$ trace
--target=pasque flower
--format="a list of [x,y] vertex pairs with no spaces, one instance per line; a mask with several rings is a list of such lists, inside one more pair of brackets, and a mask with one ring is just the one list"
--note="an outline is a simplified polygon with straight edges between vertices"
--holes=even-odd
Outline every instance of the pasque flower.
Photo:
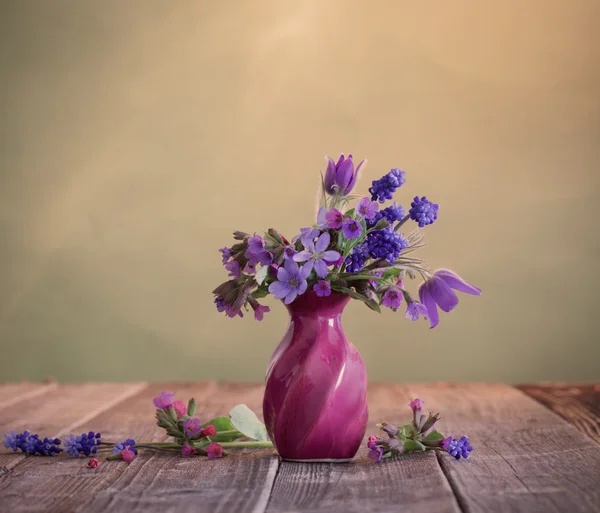
[[305,265],[300,268],[294,259],[286,259],[283,267],[280,267],[277,272],[277,281],[271,283],[268,290],[277,299],[283,299],[285,304],[288,304],[295,300],[298,295],[303,295],[308,286],[306,279],[312,269]]
[[341,257],[340,253],[334,250],[327,250],[330,243],[330,236],[328,232],[323,232],[319,237],[316,242],[310,239],[303,239],[305,250],[293,256],[294,262],[305,262],[303,269],[307,268],[306,277],[314,267],[316,274],[320,277],[325,277],[328,271],[328,267],[326,261],[336,261]]
[[430,321],[430,328],[434,328],[439,322],[438,306],[445,312],[451,311],[458,303],[458,298],[453,290],[455,290],[477,296],[481,294],[481,289],[469,284],[452,271],[445,269],[441,269],[434,272],[433,276],[421,284],[419,288],[419,294],[420,300],[427,310],[427,315]]
[[349,194],[353,189],[357,181],[359,171],[366,162],[366,159],[360,162],[355,171],[354,167],[353,158],[351,154],[346,158],[341,154],[336,164],[329,156],[326,156],[327,168],[325,173],[324,182],[325,191],[331,195],[338,193],[343,196]]

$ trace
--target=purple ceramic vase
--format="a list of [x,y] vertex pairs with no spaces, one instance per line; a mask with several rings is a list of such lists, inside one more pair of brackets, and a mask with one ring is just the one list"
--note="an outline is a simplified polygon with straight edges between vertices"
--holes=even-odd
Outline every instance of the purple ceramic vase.
[[266,377],[266,387],[263,405],[264,420],[270,437],[282,458],[287,460],[306,461],[347,461],[354,457],[364,437],[368,418],[367,397],[367,377],[365,365],[358,351],[346,337],[341,324],[342,313],[350,297],[333,291],[329,297],[318,297],[314,291],[310,290],[287,306],[291,318],[287,332],[269,361]]

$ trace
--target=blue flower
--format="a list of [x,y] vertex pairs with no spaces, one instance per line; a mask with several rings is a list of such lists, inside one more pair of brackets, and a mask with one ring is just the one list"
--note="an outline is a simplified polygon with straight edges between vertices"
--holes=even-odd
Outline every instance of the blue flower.
[[116,443],[112,450],[112,454],[117,454],[126,449],[127,445],[128,446],[130,451],[131,451],[136,455],[139,453],[135,447],[136,443],[134,439],[128,439],[123,442],[120,442]]
[[22,433],[18,435],[13,429],[11,432],[4,435],[3,443],[5,447],[13,450],[14,451],[20,450],[31,455],[35,454],[39,454],[43,456],[50,456],[59,453],[63,450],[59,446],[61,442],[58,438],[50,439],[45,437],[42,441],[37,434],[32,434],[26,430]]
[[408,240],[403,235],[388,229],[371,231],[367,237],[366,244],[370,255],[374,258],[386,258],[392,265],[400,254],[402,250],[408,248],[409,244]]
[[64,438],[64,450],[72,456],[79,456],[80,453],[88,456],[97,452],[97,447],[100,443],[101,434],[91,431],[88,433],[84,433],[78,436],[72,434],[68,437]]
[[346,266],[346,270],[351,273],[355,273],[362,269],[365,264],[365,260],[369,258],[369,250],[366,244],[361,244],[353,249],[349,256],[345,260]]
[[452,456],[459,460],[461,457],[467,459],[469,456],[469,454],[473,449],[467,437],[468,436],[463,436],[459,439],[448,437],[442,441],[442,447]]
[[294,262],[305,262],[303,269],[309,268],[306,272],[306,277],[314,267],[316,274],[320,277],[325,277],[328,272],[328,266],[326,261],[335,262],[341,257],[340,253],[334,250],[327,250],[330,243],[330,236],[328,232],[324,232],[319,237],[315,243],[312,239],[303,239],[305,250],[293,256]]
[[409,211],[411,219],[417,222],[419,227],[423,228],[426,225],[432,224],[437,218],[438,215],[439,205],[431,202],[424,196],[420,198],[416,195]]
[[380,179],[372,182],[372,187],[368,189],[371,194],[371,199],[383,203],[387,200],[391,200],[395,191],[405,183],[405,172],[398,169],[392,169],[389,173],[385,175]]
[[284,299],[284,304],[289,304],[295,300],[298,295],[303,295],[308,286],[306,279],[311,270],[306,264],[301,269],[294,260],[287,258],[285,262],[284,266],[279,268],[277,272],[277,281],[271,283],[268,290],[277,299]]
[[378,222],[382,219],[386,219],[391,227],[396,222],[402,220],[406,214],[404,208],[400,205],[395,202],[393,204],[386,208],[376,213],[372,220],[367,221],[367,228],[372,228],[376,226]]
[[18,443],[19,442],[17,436],[18,436],[15,430],[11,430],[9,433],[5,433],[4,437],[3,444],[7,449],[11,449],[16,452],[19,448]]

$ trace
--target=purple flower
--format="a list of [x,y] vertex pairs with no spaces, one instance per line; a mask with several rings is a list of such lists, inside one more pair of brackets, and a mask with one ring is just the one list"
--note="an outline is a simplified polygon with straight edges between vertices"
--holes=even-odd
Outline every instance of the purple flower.
[[342,231],[346,239],[351,239],[356,238],[360,236],[362,232],[362,227],[359,221],[352,219],[345,219],[342,225]]
[[346,159],[342,153],[336,163],[328,156],[326,157],[327,167],[324,179],[324,184],[325,190],[328,194],[333,195],[337,193],[343,196],[349,194],[355,186],[358,176],[360,170],[367,160],[363,160],[357,167],[355,172],[351,153]]
[[294,259],[286,259],[283,267],[280,267],[277,272],[277,281],[271,283],[268,290],[277,299],[284,299],[284,304],[290,304],[298,295],[302,295],[306,290],[308,285],[306,279],[311,270],[306,264],[301,269]]
[[326,228],[327,224],[326,215],[328,211],[327,207],[323,206],[321,206],[318,211],[317,218],[317,227],[320,229]]
[[320,280],[314,285],[313,289],[318,297],[326,297],[330,295],[331,293],[331,287],[329,282],[324,280]]
[[467,459],[469,456],[469,454],[473,449],[467,437],[468,436],[462,436],[461,439],[458,439],[450,437],[445,438],[442,442],[442,447],[452,456],[459,460],[461,457]]
[[260,305],[255,299],[250,297],[248,301],[249,301],[254,313],[254,319],[258,321],[262,321],[264,314],[265,313],[270,312],[270,308],[267,306]]
[[378,222],[382,219],[386,220],[390,226],[393,226],[397,221],[401,221],[406,214],[404,208],[400,205],[395,202],[393,204],[380,211],[375,214],[371,220],[367,220],[367,228],[372,228],[376,226]]
[[328,267],[326,261],[336,261],[341,257],[340,253],[334,250],[327,251],[330,241],[330,236],[328,232],[324,232],[319,237],[316,242],[310,239],[303,240],[305,249],[293,257],[294,262],[306,262],[302,269],[308,268],[306,277],[314,267],[316,274],[320,277],[325,277],[328,272]]
[[[379,281],[375,280],[369,280],[369,284],[374,288],[378,288],[381,284]],[[379,277],[383,277],[383,272],[378,271],[376,272],[375,272],[370,273],[374,276]]]
[[184,432],[186,436],[190,437],[195,435],[201,431],[202,427],[198,418],[188,418],[184,424]]
[[398,309],[401,303],[402,299],[402,293],[395,289],[390,289],[384,294],[382,302],[383,306],[390,308],[394,311]]
[[369,250],[366,244],[362,244],[355,247],[345,261],[346,265],[346,270],[351,273],[356,273],[365,266],[365,260],[369,258]]
[[423,408],[424,404],[424,401],[418,398],[416,398],[409,403],[409,407],[413,410],[413,413],[415,413]]
[[135,446],[136,443],[134,439],[128,439],[125,441],[116,443],[112,450],[113,455],[114,454],[118,454],[120,453],[128,447],[130,451],[132,451],[136,456],[138,453],[137,449]]
[[259,263],[262,265],[269,265],[273,260],[273,254],[265,249],[265,241],[259,236],[255,235],[248,239],[248,246],[244,254],[244,255],[248,260],[248,264],[251,268],[255,267]]
[[15,430],[11,430],[9,433],[5,433],[4,437],[3,444],[7,449],[12,449],[13,451],[17,451],[18,449],[18,445],[17,434]]
[[445,312],[451,311],[458,303],[458,298],[452,289],[457,290],[461,292],[479,296],[482,293],[480,289],[469,284],[452,271],[445,269],[440,269],[434,272],[432,278],[422,283],[419,289],[419,295],[421,303],[425,306],[430,323],[430,328],[434,328],[439,322],[439,314],[437,310],[437,305]]
[[344,215],[337,209],[333,208],[331,211],[327,212],[325,216],[326,220],[326,226],[331,229],[337,229],[341,228],[344,219]]
[[415,196],[410,208],[409,213],[412,220],[416,221],[421,228],[432,223],[436,220],[438,215],[439,205],[431,202],[424,196],[421,198]]
[[371,199],[383,203],[387,200],[391,200],[395,191],[405,183],[405,172],[398,169],[392,169],[389,173],[385,175],[380,179],[372,182],[372,187],[368,189],[371,194]]
[[158,397],[153,398],[153,403],[156,408],[161,409],[165,409],[172,406],[175,393],[171,394],[163,390]]
[[308,239],[312,240],[320,235],[320,231],[312,227],[307,227],[305,228],[301,228],[300,233],[292,239],[292,243],[294,243],[298,240],[301,240],[304,244],[304,240]]
[[220,458],[223,454],[223,447],[219,444],[215,442],[211,442],[205,449],[209,460],[211,460]]
[[408,240],[401,234],[389,229],[384,229],[382,230],[378,230],[368,233],[366,242],[370,255],[374,258],[386,258],[392,265],[404,249],[408,248],[409,244]]
[[297,252],[292,246],[286,246],[284,249],[283,254],[283,258],[286,259],[291,258],[298,253]]
[[369,446],[370,450],[367,456],[371,459],[374,460],[375,464],[381,462],[382,457],[384,453],[384,448],[378,445],[372,444]]
[[227,309],[226,308],[223,297],[215,297],[214,302],[216,306],[218,312],[223,312]]
[[426,307],[422,304],[416,301],[410,301],[407,306],[405,317],[413,321],[417,321],[419,318],[419,316],[427,316],[427,311]]
[[236,310],[234,310],[233,305],[226,305],[225,308],[225,312],[227,316],[231,318],[236,318],[234,317],[238,316],[243,318],[243,314],[240,309]]
[[376,216],[379,206],[377,202],[373,202],[367,197],[363,197],[358,203],[356,207],[356,211],[357,215],[368,220],[372,220]]
[[96,453],[101,442],[101,434],[91,431],[77,436],[72,434],[68,437],[64,438],[64,451],[73,456],[78,456],[83,453],[86,457]]
[[182,457],[186,457],[194,455],[196,451],[195,447],[191,445],[186,442],[183,447],[182,450]]
[[236,260],[231,260],[230,262],[226,263],[224,267],[229,271],[230,271],[228,275],[229,276],[234,278],[238,278],[241,274],[241,270],[239,262]]
[[231,257],[232,255],[230,248],[226,247],[222,248],[218,250],[222,253],[222,263],[225,264],[226,264]]

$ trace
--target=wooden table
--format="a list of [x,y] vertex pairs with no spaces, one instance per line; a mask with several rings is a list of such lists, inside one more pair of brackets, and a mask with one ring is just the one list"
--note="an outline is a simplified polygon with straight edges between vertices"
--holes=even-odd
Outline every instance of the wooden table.
[[[373,465],[364,446],[351,464],[311,464],[280,462],[272,449],[245,451],[213,462],[204,457],[185,458],[147,450],[129,465],[121,461],[101,462],[98,469],[87,468],[88,458],[28,457],[0,448],[0,509],[1,513],[38,512],[179,512],[345,512],[374,512],[489,513],[494,512],[553,513],[600,512],[600,385],[588,384],[524,385],[516,388],[499,384],[453,384],[447,383],[407,385],[373,384],[369,385],[370,422],[367,434],[377,434],[376,422],[404,423],[410,420],[409,400],[418,396],[426,401],[426,408],[441,412],[440,430],[447,434],[468,434],[475,448],[470,460],[458,462],[445,454],[414,453]],[[0,435],[11,429],[27,429],[50,437],[93,430],[102,432],[104,439],[121,440],[130,437],[148,442],[166,440],[164,433],[154,424],[152,398],[164,389],[177,392],[177,399],[197,398],[200,417],[206,420],[217,414],[226,414],[233,405],[244,402],[260,414],[263,385],[206,382],[189,384],[105,383],[66,384],[46,383],[0,384]]]

